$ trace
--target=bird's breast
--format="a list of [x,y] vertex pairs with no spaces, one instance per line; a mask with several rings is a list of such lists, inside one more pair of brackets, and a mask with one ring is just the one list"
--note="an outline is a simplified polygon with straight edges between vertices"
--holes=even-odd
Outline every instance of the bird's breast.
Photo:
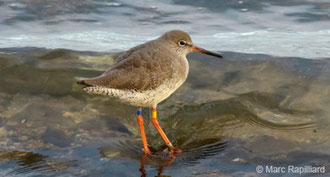
[[189,69],[189,64],[187,59],[184,55],[183,57],[181,57],[177,60],[176,61],[174,69],[174,76],[180,77],[178,79],[178,80],[182,80],[185,81],[188,75]]

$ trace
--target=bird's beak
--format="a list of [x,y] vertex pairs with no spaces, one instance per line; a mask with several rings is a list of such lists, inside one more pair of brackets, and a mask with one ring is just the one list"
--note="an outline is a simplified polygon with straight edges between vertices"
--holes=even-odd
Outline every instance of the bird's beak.
[[223,56],[219,54],[211,52],[202,48],[195,46],[193,46],[193,52],[198,52],[202,53],[216,57],[221,58],[223,58]]

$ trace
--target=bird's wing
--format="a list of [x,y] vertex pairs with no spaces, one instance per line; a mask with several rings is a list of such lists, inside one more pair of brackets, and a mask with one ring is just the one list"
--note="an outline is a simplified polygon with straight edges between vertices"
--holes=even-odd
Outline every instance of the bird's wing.
[[[161,51],[157,51],[157,59],[154,51],[149,53],[148,50],[138,50],[133,53],[127,58],[117,63],[111,68],[99,77],[83,80],[77,83],[92,86],[100,86],[117,89],[122,89],[142,91],[156,88],[162,84],[166,79],[172,77],[173,73],[173,69],[171,59],[166,54]],[[163,56],[163,58],[158,58]]]
[[141,50],[146,47],[146,44],[141,44],[137,46],[136,46],[121,54],[116,58],[115,63],[117,63],[121,61],[130,57],[130,55],[131,55],[136,52],[136,51]]

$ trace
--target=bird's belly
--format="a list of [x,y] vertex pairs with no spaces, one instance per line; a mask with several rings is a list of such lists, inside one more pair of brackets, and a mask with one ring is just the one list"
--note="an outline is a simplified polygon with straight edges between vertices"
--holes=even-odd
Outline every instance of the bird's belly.
[[96,86],[94,87],[87,87],[84,89],[88,92],[92,93],[108,95],[111,97],[117,98],[118,99],[122,102],[124,102],[134,106],[141,107],[150,107],[155,106],[159,103],[167,98],[176,90],[183,84],[184,80],[178,79],[174,79],[174,78],[166,81],[158,87],[154,89],[150,90],[141,91],[131,90],[122,90]]

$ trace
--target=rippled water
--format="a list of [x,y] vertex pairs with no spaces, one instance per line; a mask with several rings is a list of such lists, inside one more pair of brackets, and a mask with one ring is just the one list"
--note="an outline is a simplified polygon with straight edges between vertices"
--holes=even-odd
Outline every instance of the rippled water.
[[[285,166],[289,165],[302,166],[309,165],[330,167],[330,116],[330,71],[329,2],[301,0],[289,1],[170,1],[101,1],[79,0],[60,1],[13,0],[0,2],[0,176],[155,176],[159,174],[170,176],[256,176],[256,165]],[[150,145],[157,155],[143,157],[140,137],[135,115],[135,108],[102,96],[86,94],[75,82],[76,77],[95,77],[112,65],[117,53],[157,36],[165,31],[176,28],[190,32],[195,43],[208,49],[223,53],[225,61],[198,54],[189,54],[190,72],[186,83],[168,99],[159,105],[160,123],[173,143],[184,151],[174,157],[168,156],[161,138],[150,123],[150,110],[144,109],[146,131]],[[295,174],[263,174],[263,176],[295,176]]]

